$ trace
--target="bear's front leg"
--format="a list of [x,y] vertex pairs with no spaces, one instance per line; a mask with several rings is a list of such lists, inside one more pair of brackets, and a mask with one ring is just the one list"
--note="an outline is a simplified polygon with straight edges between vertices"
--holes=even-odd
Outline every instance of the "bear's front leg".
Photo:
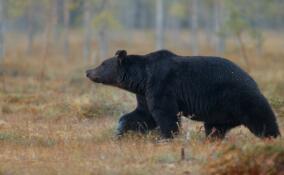
[[140,133],[146,133],[150,130],[157,128],[155,127],[157,126],[155,121],[149,113],[140,109],[137,109],[132,112],[124,115],[120,118],[117,129],[116,134],[117,136],[121,136],[125,133],[129,131],[132,131]]
[[152,97],[148,99],[148,106],[152,115],[156,122],[159,127],[160,127],[161,133],[162,138],[173,138],[174,135],[178,134],[179,130],[179,125],[178,127],[179,120],[177,115],[178,113],[178,108],[174,98],[170,98],[169,96],[163,96],[162,94],[161,98],[152,98]]

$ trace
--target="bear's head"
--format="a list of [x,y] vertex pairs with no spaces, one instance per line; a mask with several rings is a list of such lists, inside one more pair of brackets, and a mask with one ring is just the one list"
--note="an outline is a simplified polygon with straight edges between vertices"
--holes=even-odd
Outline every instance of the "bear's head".
[[105,60],[97,67],[86,71],[86,76],[91,80],[94,82],[98,83],[102,83],[108,85],[116,85],[119,78],[119,68],[122,63],[127,56],[127,52],[124,50],[118,50],[115,54],[115,56]]

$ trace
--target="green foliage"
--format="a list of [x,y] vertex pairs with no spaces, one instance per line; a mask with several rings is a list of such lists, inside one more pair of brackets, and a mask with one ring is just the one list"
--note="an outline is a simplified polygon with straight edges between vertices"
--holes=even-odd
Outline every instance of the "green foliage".
[[120,27],[120,23],[119,25],[118,19],[117,21],[114,16],[111,12],[107,10],[103,10],[102,12],[95,17],[93,22],[94,28],[95,26],[97,30],[100,30],[112,28],[116,28]]
[[29,5],[30,5],[32,1],[30,0],[10,0],[6,1],[9,3],[7,3],[8,9],[7,7],[8,16],[13,17],[17,17],[23,15],[23,14],[26,10],[28,6]]
[[[250,9],[246,9],[245,3],[246,5],[247,1],[240,1],[226,0],[225,3],[226,8],[228,11],[228,15],[225,21],[225,23],[223,27],[223,32],[234,35],[239,35],[245,32],[249,32],[247,33],[254,38],[261,38],[262,36],[260,31],[253,27],[253,26],[250,21],[252,17],[250,13]],[[250,3],[254,4],[253,2]]]
[[250,28],[250,26],[247,20],[247,18],[245,18],[245,13],[244,15],[243,10],[235,1],[231,0],[227,0],[225,4],[226,8],[227,10],[228,8],[228,13],[229,13],[225,21],[223,28],[223,32],[235,35],[239,35],[245,31]]
[[173,16],[178,18],[182,18],[186,17],[187,13],[186,6],[181,3],[182,2],[174,1],[171,5],[169,11],[169,13]]
[[50,0],[43,0],[37,1],[39,0],[7,0],[7,8],[6,8],[8,16],[12,18],[13,18],[25,15],[30,9],[31,6],[36,6],[34,5],[39,4],[44,7],[48,8],[48,5],[54,1]]
[[226,0],[225,3],[226,9],[228,10],[228,14],[223,26],[219,34],[219,35],[223,36],[228,35],[235,37],[237,37],[240,41],[241,39],[243,34],[246,34],[252,38],[255,42],[255,44],[259,50],[262,46],[264,39],[262,34],[260,30],[257,28],[255,26],[252,22],[255,16],[253,12],[251,12],[258,8],[254,6],[254,4],[258,4],[260,3],[251,2],[252,6],[252,8],[247,8],[247,1],[241,0],[240,1]]
[[69,11],[73,11],[80,7],[80,3],[82,2],[75,0],[70,0],[72,1],[68,0],[71,1],[67,4],[70,5],[68,7]]
[[257,46],[258,47],[262,47],[264,41],[264,37],[262,33],[260,33],[262,32],[258,30],[255,28],[251,28],[249,32],[250,35],[254,40]]
[[234,6],[231,6],[231,10],[230,13],[229,18],[226,22],[226,27],[228,27],[229,31],[232,33],[236,34],[243,33],[241,32],[245,30],[245,29],[249,27],[248,22],[241,16],[241,12]]

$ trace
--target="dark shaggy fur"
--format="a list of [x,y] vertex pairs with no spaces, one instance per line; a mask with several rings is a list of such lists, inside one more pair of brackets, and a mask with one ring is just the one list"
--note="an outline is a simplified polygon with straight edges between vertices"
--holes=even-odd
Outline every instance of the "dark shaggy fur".
[[117,52],[115,56],[105,61],[97,68],[87,71],[87,76],[95,82],[118,87],[127,90],[136,94],[137,98],[137,107],[133,112],[123,115],[120,119],[117,134],[121,135],[129,130],[139,131],[143,133],[160,126],[161,135],[165,138],[169,138],[178,132],[178,125],[179,119],[177,115],[180,112],[194,120],[204,122],[205,132],[207,136],[223,138],[228,131],[234,127],[241,125],[245,126],[254,134],[259,137],[277,137],[280,133],[277,125],[275,116],[269,104],[258,88],[256,83],[249,75],[236,65],[230,61],[223,58],[196,56],[186,57],[177,55],[165,50],[155,52],[145,55],[127,55],[126,51],[122,50]]

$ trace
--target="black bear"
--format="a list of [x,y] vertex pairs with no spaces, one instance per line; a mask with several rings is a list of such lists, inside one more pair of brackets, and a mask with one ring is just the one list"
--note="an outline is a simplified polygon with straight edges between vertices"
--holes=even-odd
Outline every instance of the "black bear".
[[193,120],[204,122],[205,134],[216,138],[224,138],[225,134],[231,129],[237,126],[242,125],[246,126],[252,133],[259,137],[276,137],[280,135],[275,116],[268,102],[259,89],[255,81],[244,71],[239,67],[230,61],[226,59],[218,57],[200,56],[180,56],[166,50],[162,50],[144,55],[127,55],[126,50],[120,50],[116,52],[115,56],[106,60],[99,66],[86,72],[88,78],[97,83],[100,83],[121,88],[136,94],[137,100],[137,108],[132,112],[124,115],[120,118],[117,130],[117,135],[121,135],[130,130],[144,133],[159,126],[162,138],[171,138],[178,133],[179,127],[179,118],[178,114],[182,113],[185,116],[189,116]]

